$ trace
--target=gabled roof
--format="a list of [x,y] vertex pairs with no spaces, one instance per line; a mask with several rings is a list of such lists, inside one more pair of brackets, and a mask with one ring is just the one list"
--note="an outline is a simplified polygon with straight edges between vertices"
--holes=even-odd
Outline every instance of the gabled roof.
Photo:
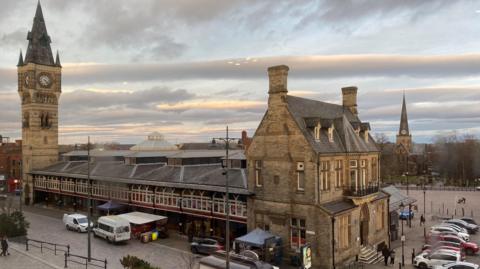
[[28,46],[25,57],[24,64],[32,63],[53,66],[55,66],[54,58],[52,52],[50,45],[51,39],[47,32],[46,26],[40,2],[38,2],[33,24],[31,31],[28,33],[27,40],[29,41]]
[[[362,123],[357,116],[352,113],[349,109],[345,108],[341,105],[334,104],[287,95],[287,102],[288,108],[295,120],[314,150],[319,153],[344,153],[367,152],[377,152],[379,151],[373,138],[368,133],[368,143],[354,130],[357,129],[361,132],[367,132],[371,126],[367,123]],[[313,129],[317,122],[321,124],[322,129],[319,140],[315,140]],[[326,127],[330,127],[333,123],[333,143],[328,139]]]

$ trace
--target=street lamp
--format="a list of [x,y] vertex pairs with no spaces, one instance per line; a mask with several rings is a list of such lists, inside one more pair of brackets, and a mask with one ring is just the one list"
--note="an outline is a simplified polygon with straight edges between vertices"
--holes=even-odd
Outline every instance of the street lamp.
[[[423,211],[423,218],[426,219],[426,186],[424,181],[423,188],[423,204],[424,202]],[[423,226],[424,232],[424,238],[426,238],[426,232],[425,221],[423,224],[424,228]]]
[[[402,251],[402,265],[403,267],[405,263],[404,254],[404,247],[405,239],[403,225],[403,218],[401,218],[401,235]],[[400,205],[401,212],[403,212],[405,206],[402,201]]]

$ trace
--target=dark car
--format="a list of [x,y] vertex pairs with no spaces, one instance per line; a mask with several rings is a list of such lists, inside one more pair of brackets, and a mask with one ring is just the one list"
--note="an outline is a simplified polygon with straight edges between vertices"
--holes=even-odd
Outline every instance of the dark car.
[[210,238],[194,238],[191,244],[190,243],[191,252],[195,254],[199,253],[200,254],[206,254],[208,255],[214,253],[219,250],[223,250],[223,246],[218,243],[218,241]]
[[459,219],[462,220],[470,224],[477,225],[478,227],[478,223],[472,218],[468,217],[463,217]]
[[467,233],[473,234],[477,232],[479,228],[478,226],[474,224],[470,224],[462,220],[458,219],[450,219],[443,222],[446,223],[454,224],[467,230],[469,232]]

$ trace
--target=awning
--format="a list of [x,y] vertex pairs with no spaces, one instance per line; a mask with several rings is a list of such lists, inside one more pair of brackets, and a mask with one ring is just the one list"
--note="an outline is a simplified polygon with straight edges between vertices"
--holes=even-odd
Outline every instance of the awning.
[[270,233],[259,228],[256,228],[247,234],[243,236],[239,237],[235,239],[235,242],[239,243],[243,243],[247,245],[258,247],[262,247],[265,245],[265,241],[267,240],[275,237],[274,235]]
[[399,209],[402,202],[405,206],[407,206],[416,202],[417,200],[411,197],[405,195],[401,193],[399,189],[392,185],[389,186],[382,189],[382,191],[389,194],[390,198],[389,202],[390,212],[395,211]]
[[118,204],[112,201],[109,201],[101,205],[97,206],[97,209],[105,211],[110,211],[119,209],[123,207],[123,206],[124,205]]
[[123,218],[130,222],[132,224],[136,225],[140,225],[149,223],[154,222],[161,222],[161,224],[165,224],[166,223],[168,218],[164,216],[157,215],[134,211],[136,212],[132,212],[123,214],[116,215]]

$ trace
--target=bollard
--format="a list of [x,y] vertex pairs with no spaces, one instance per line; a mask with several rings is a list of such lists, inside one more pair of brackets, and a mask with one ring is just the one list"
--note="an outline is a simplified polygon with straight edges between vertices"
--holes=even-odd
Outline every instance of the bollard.
[[402,269],[402,265],[399,261],[399,269]]
[[29,249],[28,242],[28,237],[26,240],[26,251],[30,250]]
[[447,215],[449,215],[449,209],[447,207]]
[[67,253],[64,253],[64,268],[67,268]]
[[54,244],[54,255],[57,255],[56,251],[57,253],[56,248],[56,244]]
[[411,263],[414,264],[415,253],[415,249],[413,247],[412,252],[411,259]]
[[445,205],[446,204],[442,203],[442,214],[446,213],[445,212]]
[[41,254],[42,252],[43,254],[43,243],[40,243]]
[[466,216],[465,215],[465,210],[462,206],[462,217]]
[[471,211],[471,216],[473,219],[473,208]]
[[107,269],[107,260],[105,257],[104,269]]
[[455,207],[454,212],[455,217],[457,214],[457,209]]
[[70,245],[67,245],[67,254],[69,257],[70,253]]

